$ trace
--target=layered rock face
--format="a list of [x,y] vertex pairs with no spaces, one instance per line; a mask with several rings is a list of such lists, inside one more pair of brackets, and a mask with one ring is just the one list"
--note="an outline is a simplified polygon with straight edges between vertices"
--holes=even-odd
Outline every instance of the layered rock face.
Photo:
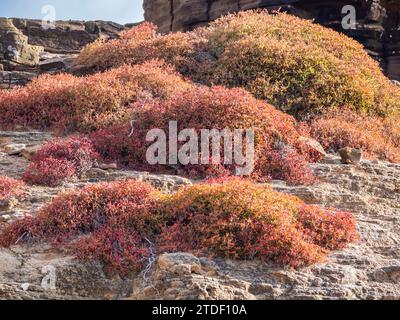
[[[363,43],[372,56],[378,60],[390,78],[400,80],[400,2],[395,0],[286,0],[144,0],[145,19],[155,23],[159,28],[160,32],[182,31],[189,30],[207,23],[225,14],[245,10],[260,8],[284,11],[307,19],[311,19],[323,25],[344,33]],[[342,25],[343,18],[347,16],[349,11],[341,12],[346,5],[352,5],[356,10],[356,25],[350,29],[344,29]]]
[[39,63],[40,54],[44,49],[41,47],[28,44],[28,37],[23,34],[20,30],[15,27],[11,20],[3,18],[0,18],[0,62],[5,69],[17,68],[20,66],[33,67]]
[[119,33],[127,27],[112,22],[96,21],[59,21],[55,23],[54,27],[49,28],[47,25],[43,25],[41,20],[16,19],[0,18],[0,89],[6,89],[11,88],[17,85],[24,85],[43,72],[55,72],[67,70],[74,58],[75,54],[79,53],[83,47],[99,38],[109,39],[118,37]]

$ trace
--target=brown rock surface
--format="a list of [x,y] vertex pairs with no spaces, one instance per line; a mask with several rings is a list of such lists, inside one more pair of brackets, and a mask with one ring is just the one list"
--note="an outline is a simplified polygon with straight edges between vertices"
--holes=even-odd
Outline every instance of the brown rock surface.
[[14,26],[12,20],[4,18],[0,18],[0,62],[7,68],[11,70],[23,67],[34,67],[38,65],[40,57],[40,53],[44,50],[42,47],[29,44],[28,41],[28,37],[24,35],[21,31]]
[[0,71],[0,89],[10,89],[16,86],[21,86],[25,85],[31,81],[38,76],[39,72],[37,70],[33,70],[28,72],[24,71]]
[[47,52],[58,53],[78,53],[83,47],[99,38],[114,38],[118,36],[118,33],[125,29],[125,27],[114,22],[96,21],[57,21],[55,24],[55,28],[43,28],[41,20],[17,19],[11,19],[12,22],[18,30],[28,37],[30,44],[36,45],[44,47]]
[[147,279],[137,278],[134,284],[132,299],[318,299],[400,299],[400,280],[399,276],[400,264],[399,246],[400,240],[400,218],[398,214],[400,207],[400,166],[386,163],[378,164],[363,160],[358,167],[342,165],[339,157],[329,155],[324,163],[312,165],[313,170],[320,179],[320,183],[312,187],[298,186],[289,186],[281,181],[275,181],[271,184],[276,190],[296,195],[309,203],[346,210],[353,211],[358,221],[358,227],[362,238],[360,242],[343,251],[333,253],[325,263],[296,271],[272,267],[257,261],[245,262],[218,259],[196,258],[189,254],[170,254],[161,256]]

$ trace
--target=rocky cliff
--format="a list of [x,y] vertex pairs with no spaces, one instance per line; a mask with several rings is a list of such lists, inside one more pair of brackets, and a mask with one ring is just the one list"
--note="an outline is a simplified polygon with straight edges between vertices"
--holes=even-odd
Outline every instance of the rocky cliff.
[[[400,81],[400,1],[395,0],[293,0],[144,0],[145,19],[158,25],[160,31],[165,33],[173,31],[189,30],[206,23],[228,13],[258,8],[285,11],[307,19],[312,19],[323,25],[345,33],[363,43],[368,51],[380,62],[390,78]],[[356,9],[356,24],[355,29],[344,30],[341,23],[343,18],[342,8],[347,5],[353,5]]]
[[57,71],[67,69],[75,54],[79,53],[83,47],[99,38],[117,38],[119,33],[126,27],[112,22],[96,21],[59,21],[55,23],[54,28],[43,28],[41,20],[15,19],[0,18],[0,88],[9,88],[15,85],[23,85],[42,72]]

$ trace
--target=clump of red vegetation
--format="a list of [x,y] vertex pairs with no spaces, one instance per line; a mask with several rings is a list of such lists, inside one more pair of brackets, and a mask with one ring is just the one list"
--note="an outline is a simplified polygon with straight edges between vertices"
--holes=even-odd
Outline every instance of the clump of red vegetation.
[[[150,144],[146,142],[146,133],[155,128],[164,130],[168,140],[169,124],[171,120],[176,121],[178,125],[178,131],[192,127],[200,138],[202,129],[216,129],[221,131],[227,128],[232,129],[253,129],[255,134],[255,168],[251,177],[258,178],[282,178],[293,183],[313,183],[312,175],[308,167],[308,162],[316,159],[311,150],[302,141],[301,137],[308,134],[303,126],[299,125],[294,118],[276,109],[270,105],[254,98],[243,89],[228,89],[221,87],[211,87],[197,86],[183,93],[174,95],[162,101],[152,101],[143,108],[135,108],[134,117],[136,124],[132,135],[128,137],[130,129],[126,127],[116,127],[94,133],[91,138],[98,151],[106,160],[119,161],[125,165],[130,165],[154,171],[167,169],[159,166],[148,166],[146,159],[146,152]],[[204,178],[212,172],[229,172],[234,175],[234,165],[218,167],[211,165],[189,165],[181,167],[183,172],[194,177]],[[221,143],[222,153],[224,148]],[[221,155],[223,164],[223,153]]]
[[39,129],[48,128],[63,132],[70,132],[77,131],[86,132],[116,124],[129,123],[131,115],[130,104],[149,96],[155,99],[161,99],[190,87],[189,83],[185,82],[173,69],[158,61],[150,61],[142,65],[130,66],[125,66],[105,72],[85,77],[76,77],[68,74],[50,75],[43,75],[33,81],[26,86],[9,91],[0,91],[0,127],[26,126]]
[[400,162],[400,135],[399,118],[395,117],[383,118],[375,116],[369,116],[355,113],[349,110],[341,110],[340,112],[336,112],[313,120],[310,125],[312,136],[320,142],[326,150],[336,152],[342,148],[347,147],[362,149],[366,158],[373,159],[387,160],[393,162]]
[[23,194],[24,189],[25,185],[22,181],[13,179],[5,176],[0,176],[0,201],[6,201],[12,197],[17,197]]
[[57,138],[50,141],[41,148],[33,157],[31,162],[23,176],[24,180],[29,183],[50,186],[54,187],[74,177],[80,177],[95,165],[99,157],[92,144],[89,139],[76,136],[63,139]]
[[[342,34],[309,21],[287,14],[270,14],[264,10],[242,12],[226,16],[211,22],[209,26],[184,33],[176,33],[165,35],[157,34],[155,27],[148,23],[139,26],[123,34],[120,39],[109,41],[99,41],[86,47],[77,59],[76,64],[91,71],[102,70],[128,64],[139,64],[150,59],[161,59],[172,65],[183,75],[195,82],[207,85],[216,85],[245,88],[257,98],[265,100],[279,109],[294,115],[299,119],[308,121],[316,116],[321,120],[313,125],[319,133],[315,134],[324,146],[331,147],[332,133],[336,136],[353,136],[342,140],[350,140],[350,145],[363,147],[368,157],[375,157],[391,161],[398,161],[399,139],[395,138],[390,141],[375,138],[380,131],[392,133],[399,130],[395,128],[400,108],[400,89],[389,82],[376,61],[372,59],[358,42]],[[360,116],[360,121],[333,120],[329,115],[336,110],[341,110],[345,106]],[[355,126],[368,123],[367,130],[358,130]],[[388,142],[388,148],[379,147],[378,142],[383,144]]]
[[[310,185],[316,183],[317,179],[313,173],[308,167],[309,163],[306,157],[294,149],[289,147],[284,148],[279,150],[275,150],[270,153],[268,162],[269,168],[270,176],[275,179],[287,181],[288,183],[295,184],[299,184]],[[309,156],[313,156],[312,151]]]
[[322,261],[328,251],[340,249],[357,239],[355,222],[350,214],[331,210],[324,210],[314,206],[306,205],[298,198],[273,191],[270,187],[257,185],[249,181],[234,179],[230,179],[193,186],[184,189],[164,200],[162,210],[172,217],[172,222],[163,230],[161,243],[165,245],[168,250],[176,251],[187,250],[218,255],[230,258],[247,259],[259,258],[267,261],[271,261],[280,265],[286,265],[296,268]]
[[123,227],[105,227],[101,228],[88,237],[80,240],[75,243],[71,247],[79,260],[86,262],[100,261],[104,266],[105,271],[110,274],[117,273],[124,276],[131,272],[138,271],[142,269],[146,259],[148,252],[143,239],[135,232],[130,231]]
[[5,228],[0,235],[0,245],[7,247],[18,241],[29,243],[46,240],[57,244],[66,245],[79,258],[85,261],[101,261],[109,272],[116,272],[124,275],[141,269],[148,254],[148,241],[153,242],[157,253],[187,250],[192,252],[238,259],[260,259],[277,264],[297,268],[321,261],[332,250],[341,249],[358,238],[354,218],[348,213],[338,212],[307,205],[297,198],[274,191],[268,186],[258,185],[246,180],[235,179],[217,180],[185,188],[174,194],[168,195],[158,192],[147,183],[135,181],[125,181],[105,183],[67,192],[59,196],[51,203],[43,207],[35,218],[28,218],[14,223]]

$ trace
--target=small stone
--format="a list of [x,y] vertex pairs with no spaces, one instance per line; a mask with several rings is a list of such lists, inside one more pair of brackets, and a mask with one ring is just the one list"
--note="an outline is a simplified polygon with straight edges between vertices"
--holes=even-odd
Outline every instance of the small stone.
[[0,215],[0,222],[2,223],[6,223],[11,220],[11,215],[6,214],[4,215]]
[[143,292],[144,296],[149,297],[155,294],[156,294],[156,290],[153,287],[149,286],[145,288],[144,287]]
[[341,162],[344,164],[356,164],[360,163],[362,156],[362,150],[358,149],[350,148],[351,147],[347,147],[342,149],[341,150],[340,148],[339,153],[341,157]]
[[41,149],[41,146],[39,145],[37,146],[33,146],[24,148],[21,152],[20,155],[26,159],[29,160],[31,160],[34,155]]
[[171,254],[164,254],[159,257],[158,261],[158,265],[161,270],[166,270],[178,274],[185,275],[193,273],[200,274],[201,272],[201,267],[200,260],[196,257],[191,254],[185,253],[173,253]]
[[26,147],[26,145],[24,144],[8,144],[4,146],[3,149],[8,155],[19,155]]
[[400,81],[394,80],[390,80],[391,83],[395,85],[400,87]]
[[0,145],[3,145],[1,146],[5,145],[10,144],[12,140],[11,139],[10,137],[0,137]]

